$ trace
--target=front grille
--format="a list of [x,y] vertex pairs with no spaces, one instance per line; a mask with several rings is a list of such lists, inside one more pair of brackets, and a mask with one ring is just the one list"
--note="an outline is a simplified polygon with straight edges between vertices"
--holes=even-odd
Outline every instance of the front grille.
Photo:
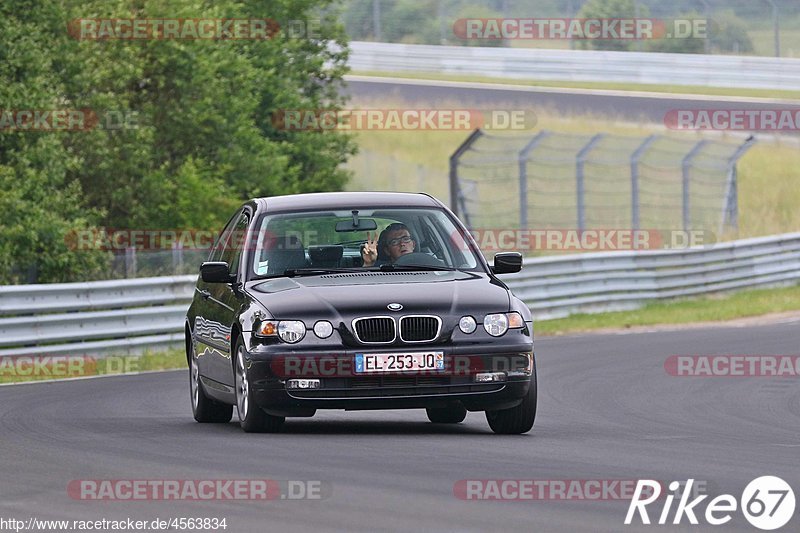
[[385,344],[393,342],[396,338],[395,323],[393,317],[369,317],[365,318],[358,318],[352,321],[356,337],[359,342],[370,344]]
[[400,319],[400,337],[405,342],[427,342],[435,340],[438,335],[442,320],[435,316],[405,316]]

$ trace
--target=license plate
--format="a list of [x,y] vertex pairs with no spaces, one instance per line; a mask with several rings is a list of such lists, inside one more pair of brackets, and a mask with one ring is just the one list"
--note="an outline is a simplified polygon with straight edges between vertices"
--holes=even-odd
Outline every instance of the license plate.
[[444,370],[444,359],[443,352],[439,351],[434,352],[414,353],[399,353],[365,354],[359,353],[355,355],[355,373],[361,373],[384,372],[400,372],[430,370]]

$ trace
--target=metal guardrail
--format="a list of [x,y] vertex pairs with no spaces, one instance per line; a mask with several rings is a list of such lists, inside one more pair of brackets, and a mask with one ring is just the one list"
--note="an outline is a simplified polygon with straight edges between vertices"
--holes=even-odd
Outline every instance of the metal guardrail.
[[601,51],[592,51],[423,45],[365,42],[350,42],[351,51],[348,63],[352,70],[364,72],[407,72],[468,75],[526,80],[601,82],[682,85],[689,86],[750,88],[797,90],[800,85],[800,59],[742,56]]
[[527,303],[537,319],[559,318],[572,314],[635,309],[649,302],[665,299],[700,295],[737,289],[800,283],[800,232],[782,235],[734,241],[703,249],[588,253],[563,257],[526,259],[522,273],[504,276],[504,280],[511,286],[515,294]]
[[[537,319],[557,318],[575,313],[634,309],[652,301],[746,288],[800,283],[800,232],[782,235],[736,241],[698,249],[631,252],[608,252],[526,259],[522,273],[503,276],[514,292],[529,305]],[[191,299],[196,275],[66,284],[11,286],[0,287],[0,356],[18,355],[132,353],[182,344],[185,312]]]
[[197,275],[160,277],[76,283],[5,286],[0,287],[0,356],[16,355],[69,354],[138,353],[147,348],[157,349],[182,343],[185,314],[192,297]]

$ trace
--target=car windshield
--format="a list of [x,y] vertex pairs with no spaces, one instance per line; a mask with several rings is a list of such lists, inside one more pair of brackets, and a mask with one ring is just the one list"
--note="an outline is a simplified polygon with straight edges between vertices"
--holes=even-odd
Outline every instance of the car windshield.
[[[251,276],[260,277],[306,274],[310,275],[345,269],[416,270],[479,270],[479,264],[469,240],[463,238],[462,231],[444,210],[431,208],[355,208],[347,211],[313,211],[265,215],[260,221],[255,239]],[[368,248],[362,255],[362,247]]]

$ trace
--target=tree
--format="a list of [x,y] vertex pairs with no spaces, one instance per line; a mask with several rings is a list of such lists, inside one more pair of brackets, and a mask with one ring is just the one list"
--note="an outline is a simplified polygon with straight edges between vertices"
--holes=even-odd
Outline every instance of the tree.
[[[92,109],[100,122],[89,130],[52,132],[0,131],[0,164],[5,185],[14,190],[2,199],[19,220],[37,211],[36,203],[46,200],[48,228],[28,222],[28,229],[6,240],[10,226],[0,227],[2,261],[9,269],[28,272],[27,258],[54,228],[63,234],[80,227],[217,229],[230,216],[233,206],[250,197],[341,189],[349,175],[340,165],[356,150],[352,137],[339,131],[287,131],[276,129],[271,119],[277,109],[340,109],[345,102],[338,92],[346,69],[347,43],[331,0],[223,0],[210,3],[193,0],[68,0],[52,3],[24,0],[0,3],[0,101],[6,109]],[[280,22],[283,30],[269,40],[98,40],[76,39],[67,32],[68,22],[83,18],[126,19],[269,18]],[[59,264],[75,266],[58,273],[40,269],[40,281],[80,279],[83,256],[66,248]],[[97,264],[86,263],[86,277],[96,270]],[[117,118],[133,119],[121,128]]]
[[[579,11],[578,18],[593,19],[603,19],[616,18],[631,19],[637,16],[637,12],[635,0],[588,0]],[[598,39],[578,41],[578,46],[584,49],[589,48],[597,50],[603,50],[626,51],[631,50],[636,41],[631,40]],[[650,14],[646,6],[640,6],[638,12],[638,18],[645,18]]]
[[32,281],[65,281],[99,273],[105,266],[106,254],[91,250],[75,250],[68,239],[68,235],[93,228],[103,213],[83,205],[80,184],[68,175],[79,166],[79,159],[65,147],[64,138],[70,134],[66,132],[33,131],[23,128],[16,118],[26,111],[42,111],[55,108],[64,92],[63,83],[57,72],[56,48],[50,39],[50,30],[60,16],[52,4],[36,2],[20,2],[11,11],[7,5],[0,4],[0,97],[4,124],[0,129],[0,260],[0,283],[16,283]]

